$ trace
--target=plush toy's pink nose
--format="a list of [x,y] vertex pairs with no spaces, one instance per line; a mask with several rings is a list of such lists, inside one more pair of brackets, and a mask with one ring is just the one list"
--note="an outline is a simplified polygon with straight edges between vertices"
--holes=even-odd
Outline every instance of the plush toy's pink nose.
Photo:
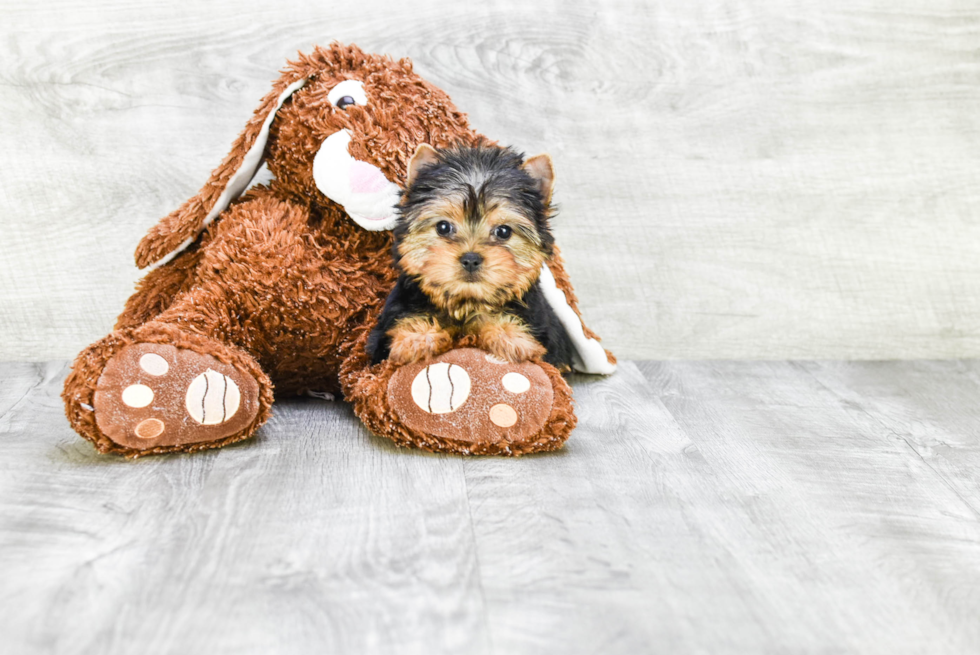
[[370,164],[357,160],[356,159],[350,169],[349,175],[351,191],[355,193],[375,193],[384,189],[388,184],[388,180],[378,168]]

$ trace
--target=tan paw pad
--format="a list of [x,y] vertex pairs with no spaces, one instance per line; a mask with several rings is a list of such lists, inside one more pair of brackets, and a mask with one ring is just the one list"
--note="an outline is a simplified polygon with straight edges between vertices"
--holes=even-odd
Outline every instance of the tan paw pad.
[[137,425],[134,431],[137,437],[144,439],[152,439],[161,435],[164,431],[166,425],[160,420],[155,418],[151,418],[142,421]]
[[497,404],[490,408],[489,413],[489,419],[495,425],[502,428],[509,428],[516,424],[518,419],[516,411],[510,405],[504,404]]

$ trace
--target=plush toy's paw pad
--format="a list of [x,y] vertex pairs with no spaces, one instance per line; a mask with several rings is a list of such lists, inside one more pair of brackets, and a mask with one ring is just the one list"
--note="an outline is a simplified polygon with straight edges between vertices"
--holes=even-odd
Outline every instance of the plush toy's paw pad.
[[506,451],[511,444],[523,443],[541,430],[551,413],[554,397],[551,380],[538,364],[528,362],[514,364],[474,348],[464,348],[450,351],[433,359],[404,366],[393,375],[388,384],[388,403],[407,428],[459,443],[465,448],[465,444],[498,444],[501,451]]
[[225,438],[243,430],[255,419],[259,409],[259,385],[254,378],[210,356],[168,345],[140,343],[124,347],[105,366],[98,383],[94,399],[96,421],[103,434],[122,446],[143,450],[150,448],[207,442]]

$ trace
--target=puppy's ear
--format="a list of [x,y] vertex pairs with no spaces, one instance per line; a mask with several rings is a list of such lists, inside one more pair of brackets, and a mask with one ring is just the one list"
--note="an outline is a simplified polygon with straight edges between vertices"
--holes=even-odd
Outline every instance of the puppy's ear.
[[268,139],[270,126],[278,110],[294,92],[303,87],[307,79],[297,77],[295,73],[287,73],[276,82],[271,92],[265,97],[221,164],[212,173],[208,181],[196,196],[187,201],[177,210],[160,220],[140,242],[135,254],[137,266],[143,268],[155,262],[167,261],[193,242],[201,231],[211,222],[235,199],[245,191],[260,166]]
[[406,188],[410,187],[414,182],[420,169],[427,165],[436,163],[438,160],[438,153],[433,147],[424,143],[418,146],[409,164],[408,171],[406,177]]
[[541,154],[528,159],[522,166],[523,170],[530,175],[537,185],[538,189],[546,203],[550,203],[554,185],[555,177],[552,159],[548,154]]

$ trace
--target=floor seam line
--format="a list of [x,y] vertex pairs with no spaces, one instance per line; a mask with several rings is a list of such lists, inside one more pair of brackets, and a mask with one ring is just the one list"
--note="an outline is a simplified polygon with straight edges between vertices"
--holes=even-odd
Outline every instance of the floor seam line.
[[[909,449],[942,483],[951,493],[963,503],[979,524],[980,522],[980,513],[950,482],[942,473],[933,466],[911,442],[862,406],[856,404],[856,409],[869,418],[889,434],[905,443]],[[827,385],[804,366],[793,366],[803,370],[819,385],[839,400],[850,403],[849,400]]]
[[477,537],[475,531],[475,524],[473,513],[472,504],[469,491],[469,483],[466,473],[467,464],[465,460],[461,460],[461,467],[469,524],[476,568],[477,579],[483,608],[483,621],[490,648],[490,654],[495,652],[489,618],[489,608],[483,581],[484,579],[482,565],[480,559]]

